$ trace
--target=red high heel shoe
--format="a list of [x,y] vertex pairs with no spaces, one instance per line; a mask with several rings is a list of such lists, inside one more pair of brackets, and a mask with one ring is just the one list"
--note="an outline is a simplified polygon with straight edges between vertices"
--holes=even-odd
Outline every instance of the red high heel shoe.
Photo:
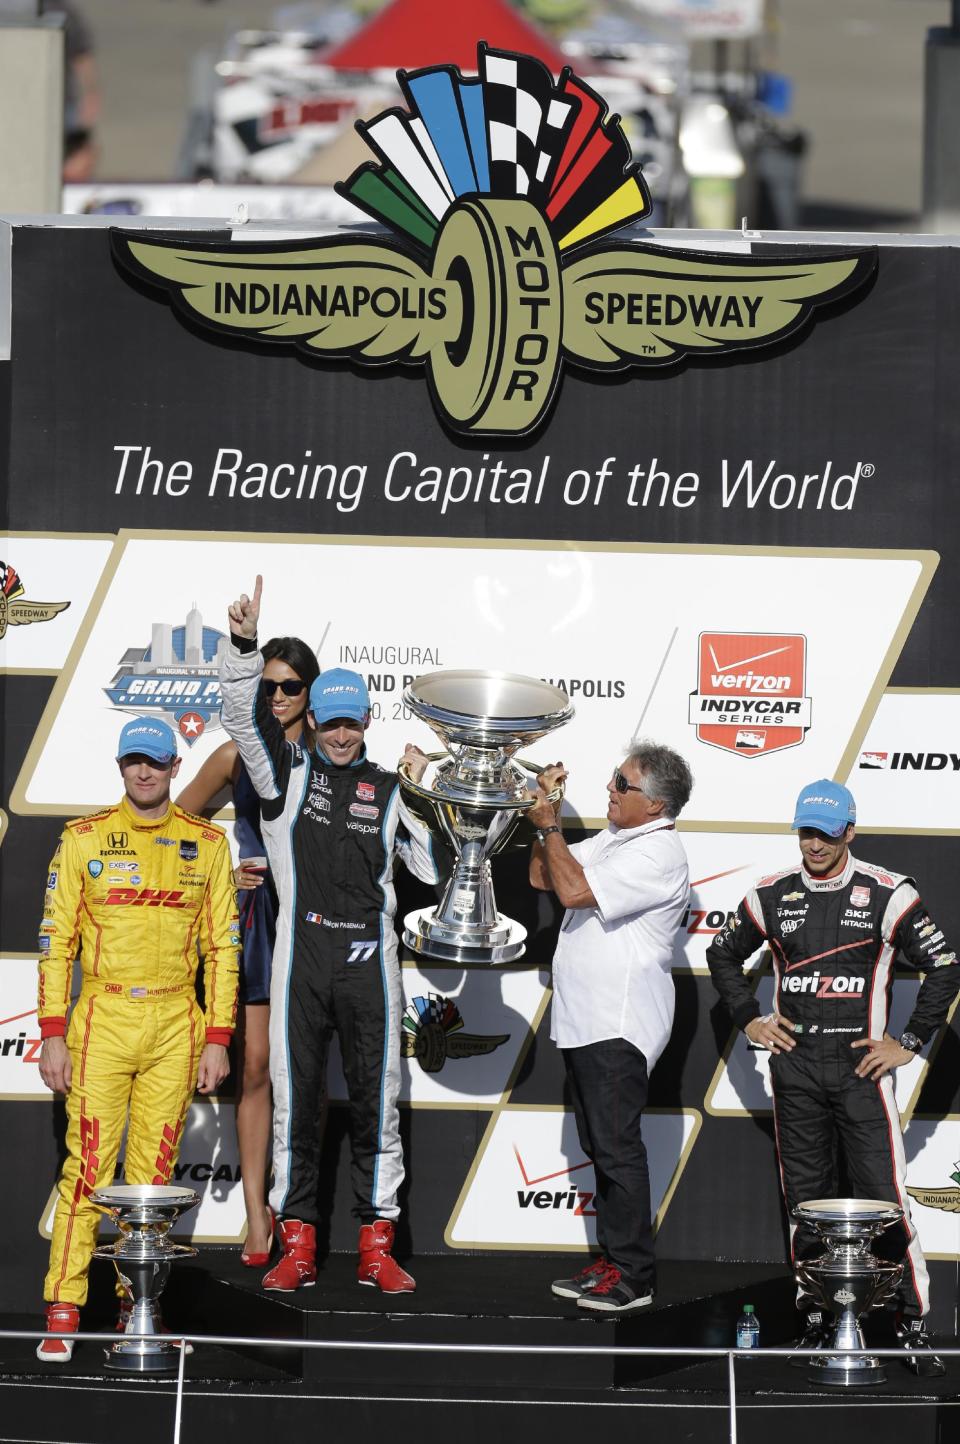
[[272,1208],[267,1204],[267,1209],[269,1224],[269,1230],[267,1248],[265,1252],[241,1252],[241,1263],[247,1267],[256,1268],[266,1267],[270,1260],[274,1239],[276,1219]]

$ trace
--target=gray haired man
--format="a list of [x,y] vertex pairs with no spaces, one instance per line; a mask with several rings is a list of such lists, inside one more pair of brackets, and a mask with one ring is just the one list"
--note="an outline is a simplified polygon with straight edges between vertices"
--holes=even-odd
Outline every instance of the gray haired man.
[[547,796],[568,774],[560,763],[539,774],[537,800],[528,815],[539,831],[528,874],[533,888],[553,891],[566,910],[553,961],[553,1002],[551,1036],[562,1050],[581,1145],[595,1167],[598,1257],[575,1277],[554,1281],[552,1291],[590,1311],[617,1315],[651,1304],[656,1288],[648,1163],[640,1125],[648,1096],[649,1074],[670,1037],[675,1007],[671,968],[674,940],[688,900],[689,866],[674,823],[692,791],[693,780],[687,762],[669,748],[644,741],[633,745],[608,782],[607,830],[569,847],[562,836],[558,812]]

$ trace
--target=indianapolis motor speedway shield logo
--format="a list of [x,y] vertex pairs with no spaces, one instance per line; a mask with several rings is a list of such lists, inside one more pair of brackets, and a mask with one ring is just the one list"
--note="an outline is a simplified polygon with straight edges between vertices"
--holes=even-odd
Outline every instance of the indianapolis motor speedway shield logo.
[[114,254],[139,280],[166,288],[174,307],[217,332],[370,365],[398,363],[425,367],[435,409],[451,431],[467,435],[524,435],[549,415],[565,362],[599,372],[673,365],[690,356],[722,356],[787,337],[808,321],[815,307],[844,297],[863,284],[876,267],[876,249],[783,259],[684,251],[639,242],[597,243],[600,238],[650,215],[650,194],[617,117],[587,84],[565,67],[557,83],[539,60],[479,45],[477,77],[465,78],[451,65],[397,73],[407,109],[393,108],[356,127],[378,158],[363,165],[337,190],[394,233],[394,237],[332,238],[288,244],[201,244],[113,232]]

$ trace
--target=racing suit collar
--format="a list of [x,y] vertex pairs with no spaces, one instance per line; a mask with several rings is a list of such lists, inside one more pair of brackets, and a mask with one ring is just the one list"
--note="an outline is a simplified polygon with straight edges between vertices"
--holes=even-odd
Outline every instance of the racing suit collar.
[[817,878],[807,872],[805,865],[801,863],[800,875],[805,888],[812,892],[833,892],[842,890],[850,882],[856,867],[855,861],[848,850],[845,866],[841,872],[825,879]]
[[314,754],[325,766],[339,772],[347,772],[368,762],[366,744],[364,743],[358,756],[352,761],[345,765],[335,763],[324,753],[318,743],[315,747]]
[[133,828],[139,830],[153,830],[166,826],[169,822],[175,806],[171,800],[166,811],[160,818],[148,818],[139,813],[130,805],[129,800],[125,794],[120,801],[119,810],[126,822]]

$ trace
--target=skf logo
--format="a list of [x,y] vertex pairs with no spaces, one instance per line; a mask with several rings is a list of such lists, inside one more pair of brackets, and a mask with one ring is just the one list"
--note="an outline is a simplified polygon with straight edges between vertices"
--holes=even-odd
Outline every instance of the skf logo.
[[952,1188],[907,1187],[907,1193],[923,1206],[953,1213],[960,1213],[960,1160],[954,1166],[954,1172],[949,1176],[956,1186]]
[[811,700],[805,695],[806,639],[802,634],[703,633],[699,636],[698,685],[689,698],[689,722],[695,726],[697,739],[750,759],[801,744],[811,724]]
[[514,1144],[514,1153],[525,1188],[517,1190],[518,1207],[525,1209],[532,1207],[539,1209],[564,1209],[572,1211],[578,1217],[596,1217],[596,1210],[590,1207],[594,1196],[592,1191],[580,1190],[568,1183],[559,1189],[537,1189],[536,1185],[552,1181],[560,1177],[567,1178],[573,1171],[593,1167],[589,1160],[565,1168],[557,1172],[538,1177],[529,1177],[519,1150]]
[[478,79],[465,79],[453,65],[397,74],[408,110],[392,109],[356,127],[376,156],[336,189],[394,233],[395,237],[217,246],[162,242],[117,231],[112,238],[116,256],[139,280],[165,288],[176,308],[221,334],[295,346],[310,356],[344,357],[374,366],[397,362],[425,367],[435,409],[448,428],[466,435],[521,435],[531,431],[548,415],[566,361],[600,372],[652,367],[743,350],[792,334],[823,304],[859,288],[876,267],[876,251],[771,259],[683,252],[642,244],[596,245],[600,237],[645,218],[651,209],[649,193],[622,128],[598,94],[566,68],[557,84],[539,60],[478,46]]
[[441,995],[416,996],[407,1007],[402,1020],[401,1055],[407,1058],[415,1058],[425,1073],[438,1073],[449,1059],[459,1059],[491,1053],[508,1040],[510,1035],[472,1035],[461,1031],[464,1026],[462,1015],[453,1001]]
[[104,901],[105,905],[120,905],[183,908],[188,905],[183,901],[184,893],[180,891],[163,890],[147,888],[121,887],[111,887]]
[[0,561],[0,641],[5,636],[9,627],[49,621],[69,607],[70,602],[47,602],[31,601],[24,598],[25,589],[16,570],[4,561]]

